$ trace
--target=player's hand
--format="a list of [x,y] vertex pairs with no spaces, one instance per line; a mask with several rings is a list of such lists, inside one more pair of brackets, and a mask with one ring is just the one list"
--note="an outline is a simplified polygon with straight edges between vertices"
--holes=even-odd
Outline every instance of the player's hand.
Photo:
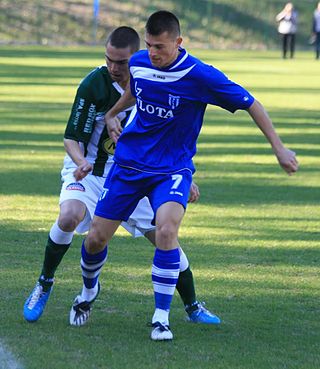
[[189,193],[189,197],[188,201],[189,203],[193,203],[197,201],[198,201],[199,197],[200,197],[200,193],[199,188],[194,182],[192,182]]
[[276,156],[280,165],[283,169],[288,175],[292,175],[294,173],[298,170],[299,164],[296,158],[296,153],[286,148],[282,148],[279,152],[276,152]]
[[109,136],[116,144],[117,142],[123,129],[122,128],[121,123],[118,117],[111,117],[107,114],[106,113],[105,120]]
[[86,161],[77,167],[77,169],[73,172],[74,178],[77,180],[75,181],[79,181],[81,180],[87,176],[87,174],[91,172],[93,168],[91,164]]

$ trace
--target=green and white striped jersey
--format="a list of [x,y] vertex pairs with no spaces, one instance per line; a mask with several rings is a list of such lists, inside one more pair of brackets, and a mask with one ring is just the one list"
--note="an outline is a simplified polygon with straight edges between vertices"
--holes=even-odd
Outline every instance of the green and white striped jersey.
[[[93,165],[93,175],[105,177],[108,171],[105,167],[107,163],[113,161],[113,157],[115,145],[109,136],[104,121],[104,116],[118,100],[124,91],[120,85],[112,80],[106,66],[102,66],[95,69],[86,76],[81,82],[77,90],[77,92],[66,128],[64,137],[79,142],[81,148],[82,148],[87,161]],[[67,154],[64,161],[64,168],[76,168],[77,166]],[[121,121],[124,123],[132,108],[118,115]]]

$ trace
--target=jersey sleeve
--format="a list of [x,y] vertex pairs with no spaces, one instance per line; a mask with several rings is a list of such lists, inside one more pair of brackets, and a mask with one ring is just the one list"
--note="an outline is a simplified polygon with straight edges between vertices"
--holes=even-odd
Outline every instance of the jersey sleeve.
[[88,143],[89,141],[94,127],[96,114],[97,105],[95,96],[89,85],[82,82],[78,87],[74,102],[72,108],[70,116],[65,131],[64,138],[70,139],[81,142]]
[[200,94],[199,98],[203,103],[216,105],[233,113],[234,112],[239,109],[245,110],[249,108],[254,101],[254,97],[245,89],[243,87],[228,79],[226,75],[214,67],[207,65],[203,65],[198,71],[200,78],[200,85],[198,91]]

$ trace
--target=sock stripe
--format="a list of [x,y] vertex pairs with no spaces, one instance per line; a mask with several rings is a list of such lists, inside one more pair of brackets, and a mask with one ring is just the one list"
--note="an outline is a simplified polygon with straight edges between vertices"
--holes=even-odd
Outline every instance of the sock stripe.
[[161,264],[161,262],[159,263],[160,262],[156,260],[153,262],[153,266],[162,270],[177,270],[175,269],[179,268],[180,264],[179,262],[171,263],[169,263],[165,265]]
[[163,278],[163,277],[152,274],[152,281],[155,283],[157,283],[165,285],[165,284],[170,285],[176,285],[178,278]]
[[107,255],[103,260],[98,263],[92,264],[94,263],[89,264],[82,259],[84,258],[81,258],[81,266],[82,268],[87,270],[88,271],[95,271],[102,267],[106,261],[107,259]]
[[91,289],[95,287],[98,281],[101,270],[103,266],[107,260],[108,252],[108,247],[106,246],[104,250],[103,250],[97,254],[88,254],[86,250],[83,241],[81,252],[82,256],[80,264],[81,265],[83,281],[86,288]]
[[152,273],[156,275],[157,275],[175,276],[179,274],[179,266],[175,267],[177,268],[172,268],[172,265],[171,267],[166,269],[167,268],[160,268],[156,266],[153,263],[152,269]]
[[160,309],[164,310],[169,311],[176,284],[178,279],[179,273],[180,263],[180,259],[179,248],[167,251],[163,250],[156,249],[155,252],[152,268],[152,279],[154,290],[155,303],[156,309]]
[[174,294],[175,286],[176,286],[175,284],[171,285],[165,284],[153,283],[155,293],[156,292],[164,295],[168,295],[169,296]]

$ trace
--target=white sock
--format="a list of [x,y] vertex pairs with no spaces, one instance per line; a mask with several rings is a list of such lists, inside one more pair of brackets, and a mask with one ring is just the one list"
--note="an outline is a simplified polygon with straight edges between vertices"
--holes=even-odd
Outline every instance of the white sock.
[[67,245],[71,243],[73,238],[74,232],[66,232],[62,230],[61,229],[59,226],[57,221],[56,221],[51,228],[49,235],[52,241],[57,244],[62,245]]
[[96,284],[93,288],[89,289],[84,286],[86,285],[83,285],[83,287],[81,295],[82,299],[89,302],[93,300],[96,296],[98,292],[98,283],[96,283]]
[[152,323],[159,322],[162,324],[167,325],[169,325],[169,311],[168,311],[161,309],[156,308],[152,319]]
[[181,247],[179,247],[180,255],[180,272],[182,272],[186,270],[189,266],[189,262],[187,257]]

